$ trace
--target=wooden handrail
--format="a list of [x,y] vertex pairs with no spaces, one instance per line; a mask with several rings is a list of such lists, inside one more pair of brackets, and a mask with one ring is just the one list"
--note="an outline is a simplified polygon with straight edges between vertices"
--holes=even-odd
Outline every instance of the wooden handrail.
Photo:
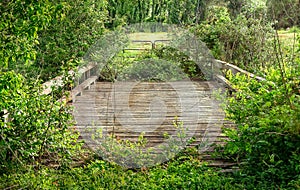
[[[89,87],[89,85],[93,84],[97,79],[98,74],[97,73],[97,65],[95,64],[90,64],[86,66],[79,69],[77,73],[79,73],[81,77],[74,78],[75,82],[75,86],[72,91],[75,94],[72,94],[72,100],[77,95],[81,93],[82,89]],[[215,60],[214,62],[213,69],[214,79],[224,84],[228,87],[232,89],[230,83],[222,74],[217,72],[217,71],[221,71],[225,69],[230,71],[234,74],[240,73],[251,77],[259,81],[265,81],[266,79],[255,75],[236,66],[220,60]],[[61,86],[63,85],[62,76],[58,76],[51,80],[44,83],[43,84],[44,89],[42,93],[43,94],[50,94],[52,91],[52,86]],[[149,41],[137,40],[137,42],[153,42]],[[69,71],[69,74],[72,75],[76,72],[73,71]],[[83,84],[82,88],[80,85]]]
[[218,70],[214,72],[213,70],[214,75],[214,79],[222,83],[231,90],[235,91],[237,90],[233,88],[229,80],[220,73],[217,72],[217,71],[227,70],[231,70],[231,71],[234,75],[238,73],[249,76],[249,77],[257,80],[258,81],[265,81],[266,79],[262,77],[257,76],[252,73],[251,73],[236,66],[226,62],[219,60],[215,60],[216,66],[215,64],[213,69],[216,70]]
[[240,73],[251,77],[252,78],[253,78],[259,81],[265,81],[266,79],[262,77],[260,77],[238,67],[232,64],[219,60],[215,60],[215,63],[219,64],[215,66],[217,66],[217,69],[222,70],[226,69],[228,70],[232,70],[230,71],[234,74]]
[[[88,65],[80,68],[77,73],[81,76],[80,77],[76,77],[72,80],[75,80],[75,85],[73,89],[76,89],[77,92],[77,90],[76,88],[83,83],[89,78],[93,76],[97,76],[97,72],[94,71],[98,68],[96,64],[90,64]],[[49,95],[52,91],[52,86],[63,86],[63,76],[59,76],[42,84],[42,85],[44,88],[43,92],[41,94]],[[76,73],[72,70],[68,72],[70,75],[74,75]],[[92,77],[96,80],[98,78],[96,77]]]

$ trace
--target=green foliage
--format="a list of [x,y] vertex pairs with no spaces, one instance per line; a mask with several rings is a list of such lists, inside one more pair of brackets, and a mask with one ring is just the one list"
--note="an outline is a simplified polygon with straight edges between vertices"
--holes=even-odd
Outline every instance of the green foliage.
[[144,138],[144,134],[143,133],[139,136],[137,141],[136,142],[132,142],[128,140],[124,140],[118,139],[115,135],[103,136],[100,131],[99,137],[95,136],[94,139],[101,142],[101,144],[97,150],[96,149],[96,153],[106,160],[120,165],[129,168],[140,168],[147,164],[152,165],[153,160],[151,158],[151,149],[146,149],[147,139]]
[[210,0],[159,0],[161,1],[153,0],[108,0],[108,7],[110,22],[106,24],[109,28],[116,27],[122,25],[134,23],[149,22],[154,22],[174,24],[183,25],[192,25],[201,21],[204,17],[207,5],[209,4]]
[[224,43],[225,49],[225,60],[234,63],[234,64],[243,68],[247,68],[248,71],[258,71],[263,68],[270,64],[275,60],[273,44],[273,31],[269,23],[264,20],[257,19],[253,18],[248,18],[242,15],[232,22],[229,26],[225,32],[221,35],[221,39]]
[[122,70],[118,78],[119,80],[142,81],[174,81],[183,79],[187,79],[187,75],[180,69],[179,64],[174,63],[163,60],[157,59],[144,59],[146,60],[136,61],[132,62],[126,69]]
[[107,27],[112,28],[113,28],[124,25],[127,23],[139,23],[145,21],[145,19],[149,16],[150,6],[151,6],[149,2],[150,1],[144,0],[140,1],[124,0],[108,0],[108,11],[110,19],[108,23],[106,23]]
[[[60,166],[66,166],[73,152],[80,144],[75,145],[78,135],[67,128],[72,124],[72,118],[70,109],[65,102],[58,101],[56,97],[65,95],[62,88],[53,88],[53,94],[49,95],[42,94],[43,90],[40,80],[28,80],[20,74],[27,76],[31,76],[33,72],[29,69],[35,69],[33,63],[36,59],[39,43],[39,35],[41,31],[45,31],[56,19],[61,19],[61,14],[62,5],[47,1],[42,2],[24,1],[5,1],[1,2],[0,31],[1,29],[0,39],[1,43],[0,58],[0,109],[1,113],[0,128],[0,165],[1,175],[23,167],[28,163],[38,165],[39,163],[46,164],[49,162],[55,163]],[[63,82],[68,82],[68,76],[64,76]],[[69,68],[67,62],[64,66]]]
[[[194,150],[187,150],[168,162],[151,168],[143,168],[139,171],[127,170],[112,163],[97,160],[77,168],[70,168],[68,164],[73,156],[79,152],[78,135],[69,128],[72,124],[71,109],[63,102],[57,101],[57,97],[63,95],[64,88],[53,88],[53,93],[49,95],[42,95],[41,81],[29,81],[24,78],[40,76],[45,80],[69,69],[68,63],[75,63],[105,31],[105,27],[113,28],[130,23],[152,21],[178,24],[187,26],[197,24],[205,18],[204,22],[194,28],[195,33],[206,43],[216,57],[256,72],[269,63],[273,64],[273,43],[270,39],[272,30],[269,20],[275,20],[276,27],[287,27],[299,23],[299,3],[293,0],[267,1],[269,21],[265,19],[266,9],[263,1],[228,0],[228,9],[223,6],[209,6],[209,0],[165,0],[161,1],[151,0],[134,1],[130,0],[121,1],[117,0],[59,1],[24,1],[20,0],[0,2],[0,135],[0,188],[17,189],[21,188],[44,189],[54,188],[69,189],[97,189],[101,188],[112,189],[300,189],[300,184],[300,143],[300,105],[299,56],[293,54],[287,63],[277,63],[281,68],[271,67],[266,70],[266,81],[259,82],[243,76],[230,77],[230,80],[237,90],[229,100],[226,109],[229,118],[235,121],[237,128],[225,130],[229,140],[222,155],[235,159],[240,165],[242,170],[226,175],[208,167],[200,161],[200,155]],[[116,56],[102,71],[103,76],[110,80],[120,79],[177,80],[186,77],[200,79],[205,79],[197,65],[185,55],[171,48],[161,47],[150,52],[146,52],[133,59]],[[119,141],[114,137],[108,138],[108,142],[103,144],[110,156],[125,163],[128,159],[142,161],[148,154],[142,151],[146,146],[146,140],[142,134],[137,142]],[[179,150],[179,146],[186,145],[184,126],[180,124],[176,126],[179,131],[178,138],[169,138],[170,142],[166,148],[165,158],[173,157],[176,153],[166,150]],[[99,51],[100,59],[107,59],[111,54],[105,56]],[[66,74],[64,81],[68,86],[70,77]],[[40,165],[55,165],[56,169]],[[113,151],[109,147],[113,144]]]
[[206,20],[194,28],[193,27],[194,32],[202,41],[206,43],[207,47],[211,50],[214,57],[221,59],[223,58],[224,50],[223,51],[224,46],[221,40],[220,39],[221,34],[225,33],[224,31],[231,22],[231,20],[228,11],[225,7],[213,6],[214,7],[210,7],[210,9],[207,14],[206,19]]
[[70,170],[56,170],[44,168],[38,171],[31,169],[24,173],[23,172],[8,175],[0,178],[0,188],[11,187],[15,188],[52,189],[107,189],[205,189],[226,189],[230,190],[235,189],[243,189],[243,185],[235,184],[233,178],[224,176],[213,169],[208,167],[203,163],[197,159],[197,152],[194,153],[182,156],[163,165],[152,168],[144,168],[138,171],[126,170],[116,165],[104,161],[98,160],[94,161],[90,164],[83,167],[73,168]]
[[285,73],[285,79],[282,79],[282,74],[279,68],[271,68],[266,71],[266,81],[257,81],[246,76],[230,76],[230,80],[237,92],[233,93],[233,97],[228,99],[226,110],[227,116],[236,123],[237,129],[226,129],[225,131],[229,138],[228,142],[225,149],[225,155],[232,157],[241,164],[243,173],[252,176],[253,179],[260,181],[268,181],[272,186],[277,187],[285,186],[294,181],[299,181],[300,167],[299,169],[300,161],[300,114],[299,71],[292,67],[286,67],[283,72]]
[[292,27],[296,25],[300,26],[300,13],[299,15],[300,2],[296,0],[267,0],[268,16],[271,21],[272,19],[272,21],[277,29],[284,28]]
[[108,135],[109,134],[103,134],[104,129],[101,128],[97,130],[95,134],[92,134],[91,139],[96,143],[101,144],[96,148],[95,152],[104,159],[113,163],[116,163],[127,168],[133,169],[147,167],[155,166],[174,158],[192,141],[187,135],[187,131],[188,129],[183,126],[183,122],[178,120],[176,117],[173,123],[175,132],[172,136],[165,132],[163,143],[154,147],[149,147],[147,139],[145,138],[145,134],[144,132],[139,135],[138,139],[132,140],[125,140],[121,139],[113,133]]
[[72,60],[77,59],[83,56],[91,44],[103,34],[104,30],[104,23],[107,18],[106,1],[88,0],[90,1],[52,1],[38,2],[17,0],[13,2],[9,1],[1,2],[1,6],[0,29],[1,33],[0,38],[1,43],[0,58],[1,70],[14,70],[19,73],[21,73],[28,78],[34,78],[41,77],[44,81],[59,75],[61,66]]
[[0,39],[0,66],[1,70],[11,70],[24,71],[32,62],[36,57],[36,50],[35,46],[39,44],[38,39],[38,32],[45,28],[52,19],[55,7],[50,1],[38,2],[17,0],[15,1],[2,1],[0,4],[0,32],[1,30]]
[[0,110],[5,110],[8,114],[7,121],[3,120],[0,120],[0,167],[1,173],[6,173],[11,169],[9,165],[15,165],[21,168],[25,163],[54,162],[62,164],[67,164],[67,160],[71,157],[71,152],[76,149],[77,145],[73,144],[76,142],[78,135],[67,128],[71,125],[72,119],[70,109],[66,106],[64,102],[61,102],[49,95],[41,95],[42,89],[39,81],[32,83],[28,82],[20,75],[13,72],[5,72],[0,74]]
[[245,0],[227,0],[225,1],[229,4],[227,6],[230,11],[230,12],[233,18],[234,17],[235,17],[239,15],[242,11],[243,6],[247,3],[246,2]]
[[202,71],[201,70],[200,66],[199,66],[187,55],[182,52],[179,51],[174,48],[170,47],[166,46],[168,47],[161,47],[157,48],[153,51],[154,55],[158,57],[160,59],[169,61],[179,64],[180,69],[190,78],[195,79],[205,80],[206,79]]
[[246,12],[247,17],[254,17],[258,19],[262,19],[261,18],[266,16],[267,12],[267,9],[266,0],[247,0],[249,1],[243,0],[225,0],[227,3],[227,7],[230,13],[231,17],[231,18],[235,18],[239,16],[241,14],[245,14]]
[[[145,51],[138,54],[120,53],[111,60],[108,63],[101,71],[100,75],[102,79],[110,81],[116,80],[122,80],[155,81],[173,81],[185,79],[191,79],[206,80],[206,79],[199,66],[185,54],[181,52],[172,47],[162,46],[149,51]],[[133,55],[135,57],[129,57]]]
[[266,67],[267,64],[272,62],[275,58],[273,44],[273,30],[271,26],[264,17],[257,19],[254,13],[252,14],[254,10],[238,15],[235,19],[231,20],[227,9],[224,7],[211,7],[211,8],[207,16],[207,21],[202,23],[193,29],[197,36],[199,36],[202,41],[206,43],[208,47],[216,58],[222,60],[232,63],[242,68],[247,68],[248,71],[258,71],[262,68]]
[[34,65],[31,70],[36,70],[36,74],[32,71],[31,72],[33,76],[41,75],[43,80],[47,80],[56,76],[60,70],[61,65],[65,64],[71,60],[77,59],[84,56],[86,52],[95,41],[100,38],[104,31],[104,22],[107,20],[106,1],[98,0],[89,0],[87,1],[75,0],[64,1],[58,0],[53,2],[56,6],[55,13],[56,11],[57,18],[52,20],[48,27],[38,33],[39,37],[39,44],[37,47],[37,58]]

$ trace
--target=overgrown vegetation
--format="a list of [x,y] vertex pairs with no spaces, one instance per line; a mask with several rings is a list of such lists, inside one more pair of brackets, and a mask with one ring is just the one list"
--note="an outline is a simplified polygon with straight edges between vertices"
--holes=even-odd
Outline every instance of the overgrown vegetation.
[[[59,101],[52,95],[41,94],[43,90],[40,81],[30,82],[26,81],[24,77],[13,72],[0,73],[0,87],[1,91],[0,98],[0,109],[5,111],[6,118],[0,120],[0,175],[11,172],[28,164],[32,164],[36,165],[43,164],[54,164],[58,166],[66,166],[71,160],[72,156],[77,155],[76,151],[80,150],[80,143],[77,143],[78,133],[69,128],[73,122],[70,108],[66,106],[66,102]],[[53,95],[62,95],[62,88],[52,90]]]
[[48,27],[42,30],[38,34],[39,38],[38,42],[37,55],[36,59],[30,70],[36,70],[36,74],[32,72],[34,77],[41,76],[43,80],[48,80],[57,75],[57,71],[61,71],[61,65],[65,65],[71,61],[77,65],[77,60],[81,57],[83,57],[90,46],[95,43],[95,41],[101,37],[105,31],[104,24],[106,22],[107,18],[106,2],[101,0],[92,0],[84,1],[76,0],[64,1],[58,0],[52,2],[56,7],[57,11],[56,15],[57,19],[52,19]]
[[174,160],[160,166],[152,168],[144,168],[138,171],[130,170],[126,170],[117,165],[100,160],[94,161],[83,168],[74,168],[71,170],[56,170],[47,168],[43,168],[36,172],[32,169],[29,169],[26,174],[18,173],[0,179],[0,184],[6,184],[6,187],[18,188],[25,187],[35,189],[39,188],[48,189],[56,188],[65,189],[83,188],[90,189],[164,189],[226,189],[227,190],[244,188],[242,184],[234,184],[234,179],[221,174],[216,170],[208,167],[197,158],[197,152],[194,151],[190,156],[185,155],[179,156]]
[[120,52],[112,59],[109,62],[101,71],[100,76],[102,80],[112,81],[117,80],[126,81],[175,81],[184,79],[207,80],[207,79],[202,72],[199,66],[185,54],[179,51],[174,48],[166,46],[162,46],[152,50],[142,51],[138,53],[124,53]]
[[[13,1],[4,0],[0,4],[0,132],[0,188],[7,189],[83,189],[233,189],[300,189],[300,183],[300,58],[300,48],[299,29],[299,2],[295,0],[282,0],[278,3],[272,0],[229,0],[219,1],[207,0],[121,1],[113,0],[63,1],[59,0],[42,2],[17,0]],[[64,73],[64,83],[69,85],[71,77],[66,72],[79,64],[80,59],[86,52],[105,31],[128,24],[148,21],[155,21],[172,24],[178,24],[189,29],[206,43],[215,57],[235,64],[245,69],[265,77],[266,81],[257,81],[245,76],[227,74],[228,78],[236,90],[225,102],[225,110],[229,119],[236,123],[236,128],[224,129],[229,138],[226,145],[217,153],[225,158],[229,158],[238,163],[239,170],[227,173],[211,167],[201,161],[201,156],[195,148],[184,150],[173,159],[160,165],[132,170],[126,169],[111,162],[105,161],[89,152],[86,159],[76,132],[72,130],[73,120],[70,107],[63,101],[58,101],[59,97],[68,96],[63,87],[55,87],[50,95],[42,94],[42,81]],[[119,70],[104,70],[103,76],[110,80],[120,77],[125,79],[170,80],[187,77],[198,79],[205,79],[194,62],[176,50],[163,47],[140,55],[135,61],[148,59],[157,60],[167,60],[164,65],[154,61],[151,66],[142,63],[138,65],[134,64],[132,59],[115,58],[115,62],[110,63]],[[283,36],[279,39],[274,29],[291,27],[288,40]],[[153,67],[163,67],[158,69],[165,72],[144,72],[145,69],[154,71]]]
[[275,60],[274,39],[274,31],[271,26],[271,23],[264,16],[264,10],[260,10],[260,7],[256,7],[244,11],[240,14],[233,18],[230,17],[229,11],[226,7],[218,6],[212,6],[206,17],[206,20],[197,26],[193,28],[194,32],[205,42],[216,58],[232,63],[251,72],[259,73],[261,69],[273,64]]
[[104,23],[107,18],[106,2],[93,0],[84,2],[80,1],[53,1],[37,2],[17,0],[15,1],[4,1],[0,3],[1,7],[0,29],[1,33],[0,37],[1,43],[0,61],[1,66],[1,70],[13,70],[23,75],[27,78],[39,78],[45,81],[50,79],[62,73],[61,66],[65,65],[70,61],[77,65],[78,58],[82,57],[90,46],[104,33]]
[[[284,73],[284,81],[280,76],[281,74],[279,69],[270,68],[267,71],[266,81],[257,81],[246,76],[230,76],[230,80],[237,92],[233,93],[233,97],[228,99],[226,110],[228,118],[234,121],[237,125],[237,129],[226,129],[225,132],[228,136],[229,140],[225,147],[224,156],[228,156],[239,163],[243,173],[249,177],[249,183],[256,181],[267,181],[275,188],[282,186],[287,186],[294,183],[299,183],[300,148],[300,114],[300,99],[299,86],[300,82],[299,78],[299,68],[292,67],[285,67],[283,71]],[[296,67],[299,67],[300,63],[298,62]]]

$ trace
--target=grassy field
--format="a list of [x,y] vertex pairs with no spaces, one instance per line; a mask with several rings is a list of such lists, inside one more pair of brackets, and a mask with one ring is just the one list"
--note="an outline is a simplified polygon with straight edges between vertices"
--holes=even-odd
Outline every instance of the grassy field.
[[[145,51],[153,49],[152,48],[152,44],[157,40],[168,40],[170,39],[169,35],[171,34],[164,32],[158,32],[154,33],[144,32],[141,32],[137,33],[132,33],[128,35],[130,41],[146,41],[144,42],[131,42],[121,55],[125,57],[135,57],[139,55]],[[164,42],[155,42],[156,45],[166,43]]]
[[299,33],[299,29],[291,29],[289,30],[281,30],[277,31],[278,33],[279,38],[281,42],[282,42],[284,46],[292,47],[295,43],[295,41],[297,37],[297,30]]
[[168,33],[164,32],[148,33],[141,32],[139,33],[133,33],[129,34],[129,38],[132,40],[145,40],[149,41],[162,40],[167,40],[171,38],[168,37]]
[[[147,49],[151,49],[152,47],[152,43],[153,43],[157,40],[170,40],[169,33],[163,32],[150,33],[144,32],[141,32],[137,33],[132,33],[128,35],[128,36],[131,41],[137,40],[135,41],[148,41],[146,42],[139,42],[131,43],[128,48],[134,48]],[[157,44],[159,43],[158,41]]]

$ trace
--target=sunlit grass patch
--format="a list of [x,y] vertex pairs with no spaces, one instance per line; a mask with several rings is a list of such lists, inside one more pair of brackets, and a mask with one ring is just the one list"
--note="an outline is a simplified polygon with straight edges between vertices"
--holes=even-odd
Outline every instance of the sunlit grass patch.
[[164,32],[146,33],[148,32],[143,33],[145,32],[141,32],[137,33],[133,33],[129,34],[129,38],[132,40],[145,40],[149,41],[162,40],[168,40],[169,38],[168,33]]
[[278,33],[279,39],[282,44],[283,45],[289,47],[293,46],[295,41],[297,37],[298,34],[299,36],[299,31],[294,29],[289,29],[291,30],[281,30],[277,31]]

